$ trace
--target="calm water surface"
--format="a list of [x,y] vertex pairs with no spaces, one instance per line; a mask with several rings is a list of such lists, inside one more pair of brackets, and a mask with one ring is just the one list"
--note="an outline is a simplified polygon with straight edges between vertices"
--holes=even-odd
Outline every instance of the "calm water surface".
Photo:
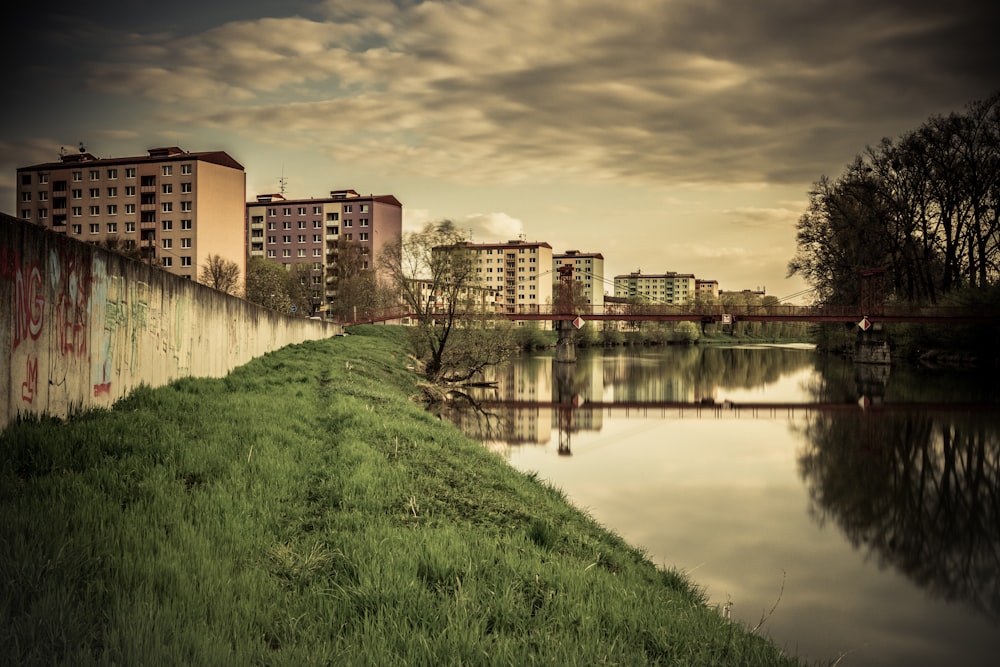
[[815,663],[851,666],[1000,665],[1000,422],[995,382],[961,373],[859,372],[852,363],[821,357],[802,345],[734,348],[701,347],[583,352],[574,365],[554,363],[550,354],[524,355],[495,375],[496,388],[477,392],[484,409],[451,415],[464,430],[499,451],[518,469],[537,472],[607,527],[645,549],[653,562],[689,573],[720,611],[729,606],[732,618],[768,636],[787,652]]

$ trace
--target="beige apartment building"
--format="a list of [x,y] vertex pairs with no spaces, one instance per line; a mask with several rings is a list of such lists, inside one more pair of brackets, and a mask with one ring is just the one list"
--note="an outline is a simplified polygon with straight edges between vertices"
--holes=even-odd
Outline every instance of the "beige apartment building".
[[188,153],[177,146],[149,149],[147,155],[117,158],[99,158],[83,150],[63,154],[59,161],[17,168],[17,200],[19,217],[80,240],[95,243],[117,243],[124,249],[138,249],[143,259],[179,276],[195,279],[210,255],[218,255],[240,266],[242,286],[246,262],[244,219],[246,184],[244,167],[223,151]]
[[707,303],[714,303],[718,301],[719,295],[719,285],[717,280],[707,279],[696,279],[695,284],[695,290],[697,298],[701,301]]
[[402,232],[402,205],[393,195],[362,195],[352,189],[332,190],[328,198],[287,199],[281,194],[265,194],[246,204],[246,241],[250,257],[263,257],[283,264],[290,270],[295,265],[308,265],[314,311],[322,311],[337,298],[332,271],[339,242],[346,242],[358,246],[367,257],[362,268],[376,268],[376,259],[385,245],[399,238]]
[[580,288],[580,293],[593,308],[594,313],[603,313],[605,288],[604,273],[604,259],[602,253],[585,253],[578,250],[568,250],[563,253],[553,255],[554,282],[557,287],[560,277],[559,272],[560,266],[573,266],[572,277],[574,281]]
[[543,312],[551,306],[553,298],[553,259],[551,246],[544,242],[529,242],[522,240],[511,240],[505,243],[487,244],[466,244],[474,254],[476,264],[475,269],[481,286],[497,293],[497,312],[509,314]]
[[615,296],[624,298],[635,297],[651,303],[682,305],[693,302],[696,294],[695,279],[694,274],[682,274],[674,272],[667,272],[660,274],[645,274],[638,271],[631,273],[614,276]]

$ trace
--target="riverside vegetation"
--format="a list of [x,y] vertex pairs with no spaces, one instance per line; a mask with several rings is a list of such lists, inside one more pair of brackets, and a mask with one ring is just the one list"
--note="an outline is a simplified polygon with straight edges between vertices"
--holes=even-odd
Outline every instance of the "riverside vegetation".
[[22,419],[0,435],[0,663],[22,665],[590,665],[797,665],[765,637],[725,618],[685,574],[653,565],[644,554],[570,504],[559,490],[517,470],[414,402],[418,379],[407,367],[403,336],[392,327],[362,327],[349,336],[295,345],[257,359],[221,379],[182,379],[155,390],[143,386],[108,410],[93,410],[64,420]]

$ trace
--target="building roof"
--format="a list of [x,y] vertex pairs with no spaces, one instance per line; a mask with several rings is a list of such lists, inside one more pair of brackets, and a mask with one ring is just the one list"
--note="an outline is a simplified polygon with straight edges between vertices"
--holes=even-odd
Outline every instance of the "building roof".
[[187,152],[175,146],[148,149],[147,155],[126,157],[100,158],[82,149],[75,153],[66,153],[56,162],[42,163],[24,167],[18,167],[17,172],[62,169],[69,168],[75,165],[90,165],[94,164],[105,166],[192,160],[207,162],[244,171],[244,167],[227,153],[223,151]]
[[401,203],[394,195],[359,195],[353,190],[333,190],[330,197],[313,198],[288,199],[282,194],[259,194],[255,201],[247,202],[247,206],[255,206],[278,203],[285,204],[307,204],[328,203],[348,201],[352,203],[369,201],[383,203],[391,206],[402,207]]

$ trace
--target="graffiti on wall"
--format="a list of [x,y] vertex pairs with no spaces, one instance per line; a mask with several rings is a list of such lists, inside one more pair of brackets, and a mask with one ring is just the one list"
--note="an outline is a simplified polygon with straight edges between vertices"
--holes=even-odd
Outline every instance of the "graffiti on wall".
[[123,276],[106,276],[104,280],[98,281],[94,300],[104,304],[104,315],[103,326],[93,369],[93,384],[94,396],[111,396],[112,377],[137,374],[140,369],[143,345],[149,322],[149,303],[150,285],[142,282],[127,283]]
[[34,398],[38,391],[38,359],[32,357],[29,353],[26,364],[25,379],[21,385],[21,400],[29,404],[34,402]]
[[21,258],[15,253],[4,246],[0,251],[0,275],[14,286],[14,319],[12,348],[16,349],[23,340],[37,340],[41,334],[44,325],[45,305],[45,294],[41,270],[37,263],[22,264]]
[[52,289],[55,295],[54,312],[59,342],[59,350],[64,355],[84,357],[87,353],[88,327],[88,317],[90,309],[90,295],[93,280],[91,274],[90,263],[83,254],[66,250],[52,250],[49,257],[49,271]]

